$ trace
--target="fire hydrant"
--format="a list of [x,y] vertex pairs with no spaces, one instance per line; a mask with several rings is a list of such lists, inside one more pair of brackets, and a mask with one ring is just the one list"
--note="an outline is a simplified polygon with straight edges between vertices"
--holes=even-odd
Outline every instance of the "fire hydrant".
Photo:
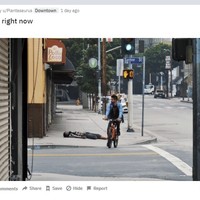
[[76,101],[76,104],[77,106],[80,105],[80,101],[79,97]]

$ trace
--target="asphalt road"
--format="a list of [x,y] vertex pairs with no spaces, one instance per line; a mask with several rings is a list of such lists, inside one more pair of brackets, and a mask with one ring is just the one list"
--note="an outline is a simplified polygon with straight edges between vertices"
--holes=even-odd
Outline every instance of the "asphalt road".
[[[152,133],[158,137],[159,142],[173,142],[178,145],[184,145],[188,147],[192,148],[192,104],[188,103],[180,102],[180,99],[154,99],[152,95],[146,95],[144,102],[144,128],[148,131]],[[134,102],[134,106],[133,117],[136,125],[141,127],[142,113],[141,96],[135,95],[133,100]]]
[[[125,178],[129,180],[136,178],[146,178],[164,180],[172,180],[185,181],[192,180],[192,104],[180,102],[176,100],[160,99],[154,99],[153,96],[145,96],[145,121],[144,126],[145,130],[157,136],[159,142],[149,145],[133,145],[129,147],[121,147],[109,149],[105,147],[85,148],[44,149],[36,150],[34,157],[34,172],[45,173],[54,173],[88,177],[88,181],[92,177],[109,177],[111,181],[116,178]],[[141,96],[134,96],[134,122],[135,126],[141,126],[141,112],[142,108],[141,103]]]
[[[88,177],[88,181],[92,177],[109,177],[111,181],[116,178],[126,178],[126,180],[131,180],[137,178],[144,178],[164,180],[191,180],[191,175],[184,171],[184,169],[180,169],[174,164],[176,163],[171,162],[157,152],[151,150],[145,146],[139,145],[135,145],[135,146],[128,148],[107,149],[106,147],[90,148],[79,148],[57,149],[39,150],[35,151],[34,162],[34,171],[40,173],[52,173]],[[180,157],[183,153],[183,152],[178,149],[171,148],[167,147],[167,151],[170,151]],[[184,157],[189,157],[188,151],[184,151]]]

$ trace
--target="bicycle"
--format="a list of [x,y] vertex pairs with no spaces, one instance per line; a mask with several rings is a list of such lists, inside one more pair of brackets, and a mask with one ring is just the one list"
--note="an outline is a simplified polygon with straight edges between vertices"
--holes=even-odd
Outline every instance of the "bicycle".
[[108,148],[111,148],[112,147],[112,143],[113,141],[113,145],[116,149],[117,148],[119,139],[119,137],[117,133],[117,125],[118,121],[113,119],[109,119],[108,135],[108,139],[107,144]]

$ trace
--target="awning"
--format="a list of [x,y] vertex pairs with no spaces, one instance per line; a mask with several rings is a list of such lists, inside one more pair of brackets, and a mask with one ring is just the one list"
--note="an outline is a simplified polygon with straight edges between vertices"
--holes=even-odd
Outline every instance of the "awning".
[[184,79],[184,81],[190,78],[191,78],[192,75],[190,74],[186,75],[185,75],[183,80],[183,77],[177,77],[175,78],[177,79],[173,80],[173,84],[181,84],[183,81]]
[[63,65],[54,65],[50,66],[52,67],[52,79],[55,84],[71,84],[72,80],[73,82],[75,72],[75,68],[71,61],[67,58],[66,59],[66,63]]
[[172,82],[172,83],[177,85],[180,84],[181,84],[181,83],[183,79],[183,78],[179,76],[180,77],[176,77]]

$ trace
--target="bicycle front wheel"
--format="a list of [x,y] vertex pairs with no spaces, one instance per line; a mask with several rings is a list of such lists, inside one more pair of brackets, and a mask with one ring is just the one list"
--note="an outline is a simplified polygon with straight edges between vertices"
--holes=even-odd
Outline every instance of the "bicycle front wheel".
[[112,144],[112,137],[111,128],[109,128],[108,133],[107,147],[110,148],[111,148]]
[[118,138],[117,136],[113,142],[114,147],[116,148],[118,145]]
[[107,147],[110,148],[111,148],[112,144],[112,140],[110,139],[108,139],[107,143]]

